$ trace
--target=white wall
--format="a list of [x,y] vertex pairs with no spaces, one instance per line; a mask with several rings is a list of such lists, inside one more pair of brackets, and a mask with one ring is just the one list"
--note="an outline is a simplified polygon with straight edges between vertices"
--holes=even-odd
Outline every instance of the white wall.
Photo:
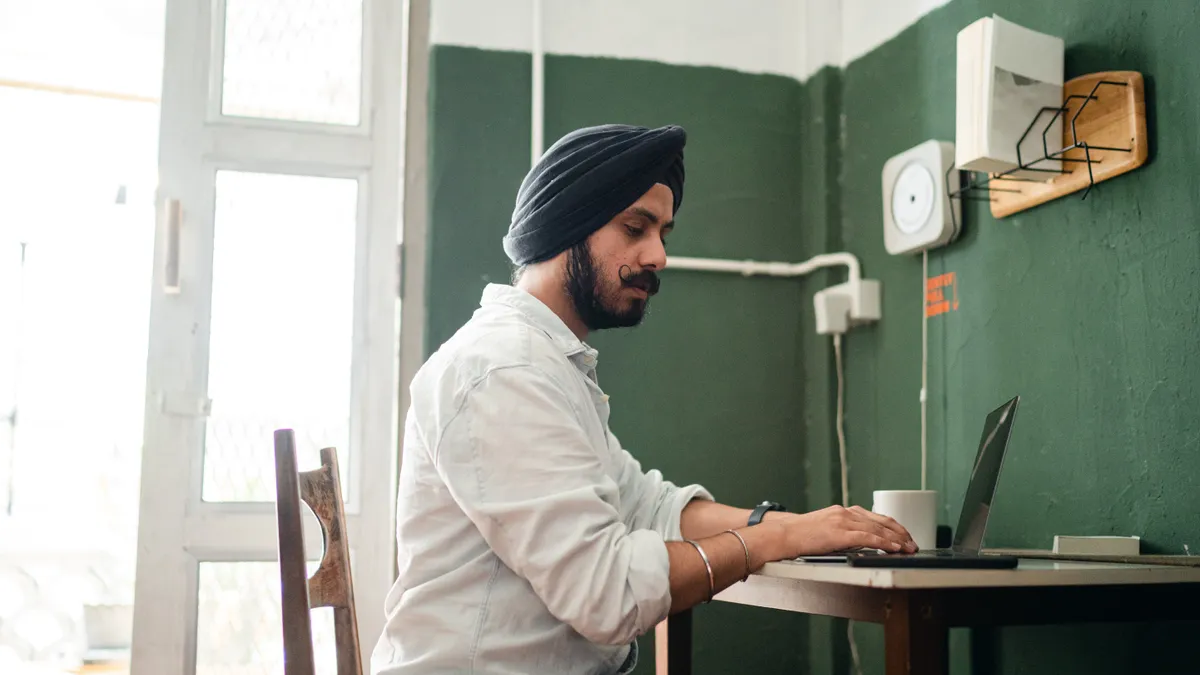
[[[548,53],[638,59],[688,65],[714,66],[747,72],[779,74],[802,81],[826,65],[843,66],[890,39],[925,14],[950,0],[543,0],[543,46]],[[532,0],[433,0],[430,42],[499,50],[530,51],[533,37]]]
[[827,65],[841,66],[841,62],[843,34],[843,0],[795,0],[801,5],[804,12],[801,37],[805,47],[805,66],[798,79],[803,81]]
[[[802,71],[801,8],[797,0],[543,0],[543,45],[549,53],[639,59],[679,64],[715,66],[750,72],[774,73],[798,78]],[[532,43],[532,0],[434,0],[431,21],[431,42],[503,50],[529,51]]]
[[[948,3],[951,0],[835,0],[842,8],[842,34],[840,60],[836,63],[843,67],[886,42],[928,13]],[[820,0],[809,0],[809,4],[830,4]]]

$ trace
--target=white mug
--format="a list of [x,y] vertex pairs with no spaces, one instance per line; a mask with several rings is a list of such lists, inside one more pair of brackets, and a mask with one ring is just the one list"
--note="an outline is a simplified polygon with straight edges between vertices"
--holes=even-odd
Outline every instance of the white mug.
[[933,490],[876,490],[873,494],[874,500],[872,511],[892,518],[907,529],[921,550],[936,548],[937,515],[937,492]]

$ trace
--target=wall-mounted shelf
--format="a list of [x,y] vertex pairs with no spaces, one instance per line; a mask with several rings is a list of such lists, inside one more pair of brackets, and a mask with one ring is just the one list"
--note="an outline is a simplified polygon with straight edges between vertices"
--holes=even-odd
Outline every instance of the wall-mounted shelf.
[[[1130,171],[1144,164],[1148,155],[1143,76],[1129,70],[1087,74],[1064,83],[1064,100],[1062,108],[1044,107],[1031,122],[1018,143],[1018,167],[1001,174],[975,174],[959,190],[949,191],[951,169],[946,174],[946,192],[953,199],[990,201],[993,217],[1002,218],[1083,189],[1085,198],[1095,184]],[[1019,148],[1031,133],[1041,133],[1043,142],[1041,156],[1026,160],[1019,155]],[[1047,151],[1046,135],[1061,116],[1062,122],[1062,149],[1056,152]],[[1044,182],[1010,175],[1018,171],[1055,174]]]

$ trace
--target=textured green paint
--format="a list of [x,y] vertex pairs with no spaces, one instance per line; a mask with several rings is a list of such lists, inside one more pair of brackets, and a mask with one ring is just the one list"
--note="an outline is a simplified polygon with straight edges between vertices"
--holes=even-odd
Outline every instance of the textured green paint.
[[[600,380],[613,400],[613,429],[646,467],[660,468],[672,481],[704,483],[724,502],[749,506],[767,496],[801,507],[805,479],[802,442],[805,418],[800,351],[803,334],[811,329],[811,299],[797,282],[667,271],[651,314],[641,328],[596,334],[591,341],[601,352]],[[550,56],[546,64],[546,141],[577,127],[612,121],[647,125],[682,124],[689,130],[687,194],[669,250],[680,255],[796,260],[805,255],[806,233],[800,222],[802,130],[798,123],[802,86],[786,78],[631,61]],[[517,188],[529,164],[529,55],[437,46],[432,59],[429,299],[429,346],[437,347],[471,315],[484,282],[506,279],[509,270],[500,245]],[[805,672],[808,630],[804,616],[715,603],[696,612],[696,673]],[[653,640],[645,637],[639,673],[653,673]]]
[[531,82],[529,55],[444,47],[435,47],[430,55],[429,154],[429,217],[427,277],[428,314],[426,344],[430,354],[468,320],[478,304],[483,286],[490,282],[507,282],[511,271],[501,246],[517,188],[529,164],[529,133],[531,116],[528,101]]
[[[1067,40],[1067,77],[1102,70],[1132,69],[1148,75],[1152,164],[1098,186],[1085,202],[1071,196],[1000,221],[992,218],[984,203],[969,204],[963,239],[930,255],[930,274],[953,271],[959,279],[960,311],[930,320],[930,485],[942,491],[943,522],[954,523],[985,413],[1017,392],[1024,397],[988,530],[990,546],[1049,547],[1054,534],[1140,534],[1146,551],[1179,553],[1200,543],[1200,365],[1196,336],[1200,311],[1200,204],[1194,176],[1200,159],[1200,73],[1195,66],[1195,46],[1200,40],[1200,4],[1188,2],[957,0],[921,19],[896,38],[850,65],[842,75],[843,122],[840,233],[846,247],[860,256],[866,275],[884,282],[884,322],[848,337],[847,384],[852,492],[857,502],[869,503],[871,489],[919,487],[920,257],[888,257],[882,243],[879,171],[887,157],[929,138],[953,139],[955,33],[973,20],[993,13]],[[972,655],[965,635],[955,636],[955,672],[972,672],[1037,673],[1193,672],[1196,667],[1184,642],[1197,625],[1023,628],[977,633]],[[869,672],[882,672],[880,631],[868,626],[859,630]],[[826,432],[810,432],[807,445],[815,451]]]

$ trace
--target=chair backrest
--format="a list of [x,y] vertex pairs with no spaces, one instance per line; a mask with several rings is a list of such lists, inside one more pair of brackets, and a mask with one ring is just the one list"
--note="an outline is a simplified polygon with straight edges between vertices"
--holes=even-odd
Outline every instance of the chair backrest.
[[[286,675],[315,675],[310,614],[310,608],[333,607],[338,675],[362,675],[362,671],[347,537],[336,451],[332,448],[321,449],[321,468],[298,473],[294,434],[291,429],[281,429],[274,432],[277,495],[276,504],[282,596],[282,617]],[[300,499],[308,504],[320,523],[323,535],[324,553],[318,569],[309,580],[307,574]]]

